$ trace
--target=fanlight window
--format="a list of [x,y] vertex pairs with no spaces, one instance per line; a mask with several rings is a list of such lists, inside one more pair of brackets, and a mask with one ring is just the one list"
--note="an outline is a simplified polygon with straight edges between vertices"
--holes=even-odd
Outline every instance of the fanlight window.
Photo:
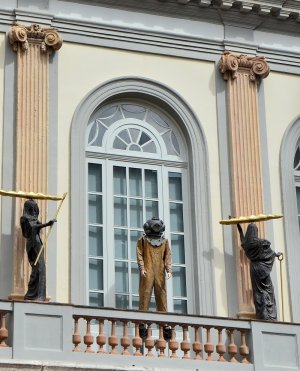
[[298,140],[298,142],[295,153],[294,162],[294,175],[296,192],[297,200],[298,217],[299,231],[300,229],[300,140]]
[[[113,103],[103,107],[94,114],[92,119],[87,128],[87,146],[89,150],[96,151],[109,151],[108,144],[113,134],[113,142],[111,148],[123,151],[136,152],[140,152],[158,157],[164,156],[168,156],[179,158],[181,154],[180,144],[177,136],[172,127],[172,119],[156,108],[144,105],[140,103],[135,104],[117,103]],[[162,151],[158,142],[157,137],[161,140],[166,152]]]

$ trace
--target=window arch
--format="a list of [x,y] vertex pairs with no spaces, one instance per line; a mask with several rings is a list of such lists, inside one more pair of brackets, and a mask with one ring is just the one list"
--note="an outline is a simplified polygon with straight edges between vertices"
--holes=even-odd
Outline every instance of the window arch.
[[[129,168],[126,172],[130,172],[130,162],[139,158],[140,151],[131,151],[129,147],[125,150],[114,148],[114,139],[124,130],[134,128],[137,122],[125,123],[115,122],[113,129],[114,136],[110,136],[107,128],[106,153],[100,146],[98,141],[97,149],[93,151],[86,143],[90,144],[96,135],[87,138],[86,133],[87,124],[93,131],[92,124],[97,118],[99,111],[108,104],[113,104],[121,100],[126,103],[146,101],[149,109],[164,115],[175,124],[169,127],[178,129],[168,134],[176,153],[168,153],[168,147],[162,135],[157,135],[152,126],[147,123],[143,128],[140,121],[140,137],[144,131],[156,145],[157,153],[144,152],[143,157],[149,166],[166,166],[178,173],[182,170],[186,171],[189,189],[185,191],[189,204],[194,206],[190,211],[193,223],[189,235],[193,264],[193,268],[188,268],[189,282],[195,305],[191,312],[205,314],[215,314],[215,296],[211,248],[210,211],[209,206],[206,143],[197,119],[186,103],[170,89],[155,82],[137,78],[123,78],[108,82],[98,87],[85,97],[75,112],[72,124],[71,145],[72,150],[71,157],[71,211],[72,215],[71,238],[72,249],[71,264],[71,301],[80,304],[87,304],[86,291],[88,276],[87,268],[82,263],[86,258],[86,253],[83,248],[87,243],[88,236],[83,228],[78,228],[77,224],[83,227],[88,219],[88,211],[85,205],[85,198],[78,195],[87,195],[87,185],[84,181],[86,167],[85,156],[89,157],[92,162],[101,159],[106,161],[109,154],[110,161],[122,159],[123,163]],[[183,137],[185,137],[186,145],[185,152],[181,150]],[[113,180],[113,168],[110,176]],[[104,133],[101,140],[106,139]],[[162,155],[165,147],[166,154]],[[191,160],[187,165],[187,158]],[[175,135],[176,140],[171,136]]]
[[287,256],[287,264],[288,270],[290,295],[292,314],[292,320],[296,322],[300,321],[300,300],[299,293],[300,287],[298,275],[300,260],[300,235],[298,219],[298,215],[297,198],[299,191],[297,186],[299,178],[299,151],[300,129],[300,118],[298,118],[293,122],[292,122],[286,131],[282,143],[280,156],[281,166],[282,200],[283,200],[283,212],[284,216],[283,220],[285,232],[285,236]]

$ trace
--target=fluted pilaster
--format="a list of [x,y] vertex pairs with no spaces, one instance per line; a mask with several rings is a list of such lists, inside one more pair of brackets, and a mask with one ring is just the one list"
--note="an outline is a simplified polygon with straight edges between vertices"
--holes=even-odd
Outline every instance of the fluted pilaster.
[[[224,78],[227,82],[228,133],[230,142],[229,150],[230,154],[231,168],[232,210],[232,215],[235,217],[246,215],[255,215],[263,212],[263,191],[261,161],[261,153],[257,85],[260,79],[267,77],[269,73],[269,66],[263,57],[251,57],[243,55],[237,56],[225,51],[221,58],[219,66]],[[239,293],[239,316],[244,317],[253,316],[255,311],[252,298],[252,291],[248,261],[240,245],[239,239],[235,230],[236,259],[237,269],[237,278]],[[263,224],[260,227],[260,235],[264,235]]]
[[[16,179],[15,190],[48,193],[48,128],[49,72],[49,55],[54,50],[58,50],[62,44],[62,40],[54,28],[42,28],[38,25],[26,26],[15,24],[11,29],[8,35],[9,41],[17,55],[16,129]],[[15,221],[14,258],[14,272],[13,287],[11,298],[16,299],[22,299],[26,290],[30,269],[26,255],[25,242],[20,231],[20,217],[22,213],[24,200],[16,198]],[[47,205],[46,201],[40,201],[40,220],[45,221],[47,213]]]

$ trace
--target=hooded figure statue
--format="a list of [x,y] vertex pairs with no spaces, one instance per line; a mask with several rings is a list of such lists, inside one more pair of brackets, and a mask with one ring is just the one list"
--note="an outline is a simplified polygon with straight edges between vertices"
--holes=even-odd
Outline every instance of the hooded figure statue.
[[250,223],[244,236],[241,226],[237,225],[239,232],[242,246],[248,259],[250,260],[250,274],[253,292],[253,296],[257,319],[270,320],[277,320],[277,311],[273,285],[270,276],[275,258],[280,256],[282,253],[275,253],[271,248],[269,241],[258,237],[258,229],[255,223]]
[[144,223],[144,234],[137,242],[137,262],[139,267],[140,273],[139,298],[139,310],[148,310],[151,298],[153,287],[154,291],[157,311],[167,312],[167,302],[166,291],[165,274],[167,274],[167,278],[171,278],[171,252],[168,241],[163,235],[165,228],[164,222],[158,218],[154,217]]
[[36,265],[34,265],[36,259],[42,246],[42,242],[39,233],[42,228],[53,225],[56,220],[52,220],[44,224],[40,223],[38,219],[39,211],[39,207],[35,200],[29,199],[24,203],[23,216],[20,218],[20,222],[23,236],[27,239],[26,244],[26,250],[29,262],[32,269],[28,286],[28,290],[24,298],[26,300],[46,301],[46,271],[44,254],[43,251]]

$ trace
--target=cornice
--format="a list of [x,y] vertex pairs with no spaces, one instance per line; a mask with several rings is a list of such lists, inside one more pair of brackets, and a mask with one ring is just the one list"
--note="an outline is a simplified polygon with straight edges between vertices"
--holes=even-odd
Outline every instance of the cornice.
[[24,51],[28,50],[29,42],[39,42],[40,44],[41,51],[47,51],[57,50],[61,48],[62,44],[62,39],[55,28],[43,28],[37,24],[33,24],[29,26],[22,25],[15,23],[11,28],[8,34],[9,43],[11,44],[14,51],[18,51],[18,45],[21,45],[21,49]]
[[231,53],[226,50],[223,54],[219,63],[219,67],[222,74],[223,74],[224,80],[228,80],[230,76],[235,79],[239,70],[243,70],[248,72],[250,81],[256,82],[261,79],[266,78],[269,74],[270,70],[269,66],[264,57],[255,57],[243,55],[238,56]]

